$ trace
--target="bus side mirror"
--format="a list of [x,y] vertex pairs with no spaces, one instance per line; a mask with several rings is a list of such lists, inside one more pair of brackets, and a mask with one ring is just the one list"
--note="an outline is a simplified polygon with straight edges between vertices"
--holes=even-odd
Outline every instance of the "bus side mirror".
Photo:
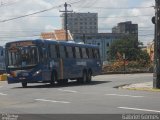
[[153,19],[151,19],[153,24],[155,24],[155,17],[155,16],[151,18]]

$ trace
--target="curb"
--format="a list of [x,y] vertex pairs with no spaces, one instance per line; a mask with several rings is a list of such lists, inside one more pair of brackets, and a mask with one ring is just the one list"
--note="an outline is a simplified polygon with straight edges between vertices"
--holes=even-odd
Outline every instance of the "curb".
[[134,90],[138,91],[142,91],[155,92],[160,92],[160,89],[148,88],[126,88],[120,87],[122,88],[118,88],[121,89]]
[[116,88],[121,89],[133,90],[142,91],[155,92],[160,92],[160,89],[153,88],[152,85],[153,87],[152,82],[146,82],[144,83],[130,84],[126,85],[128,84],[124,85],[121,85],[116,87]]
[[127,72],[121,71],[123,72],[104,72],[100,73],[103,75],[108,74],[135,74],[148,73],[152,73],[154,72],[144,71],[139,71],[131,72]]
[[0,86],[1,86],[5,83],[7,82],[5,81],[0,81]]

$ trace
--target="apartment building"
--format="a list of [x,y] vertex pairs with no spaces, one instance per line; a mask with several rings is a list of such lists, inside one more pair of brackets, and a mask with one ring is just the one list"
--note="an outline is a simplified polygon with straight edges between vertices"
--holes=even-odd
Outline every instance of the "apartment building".
[[[94,33],[98,33],[98,13],[89,13],[91,12],[85,13],[78,13],[72,12],[74,13],[67,13],[67,26],[69,31],[73,34],[78,33],[85,34]],[[62,16],[62,29],[65,29],[65,17],[63,13]]]

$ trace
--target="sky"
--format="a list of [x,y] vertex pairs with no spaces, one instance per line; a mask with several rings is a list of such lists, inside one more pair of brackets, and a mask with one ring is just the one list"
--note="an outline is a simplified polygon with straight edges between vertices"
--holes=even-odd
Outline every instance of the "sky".
[[[64,10],[64,3],[66,2],[72,6],[67,8],[70,10],[73,10],[73,12],[81,12],[81,13],[85,12],[98,13],[98,31],[105,33],[111,32],[112,28],[117,25],[117,23],[121,22],[130,21],[135,24],[138,24],[139,28],[139,41],[145,45],[149,42],[153,41],[154,35],[154,26],[151,21],[151,18],[155,15],[154,10],[155,0],[91,0],[36,0],[0,0],[0,14],[1,12],[0,21],[0,45],[3,46],[7,42],[18,40],[25,40],[39,38],[40,32],[48,32],[52,31],[56,29],[61,29],[61,17],[60,17],[62,13],[58,11]],[[41,11],[46,10],[45,12],[41,12],[38,14],[28,15],[37,12]],[[22,17],[26,15],[30,16]],[[13,18],[19,18],[17,19],[11,19]]]

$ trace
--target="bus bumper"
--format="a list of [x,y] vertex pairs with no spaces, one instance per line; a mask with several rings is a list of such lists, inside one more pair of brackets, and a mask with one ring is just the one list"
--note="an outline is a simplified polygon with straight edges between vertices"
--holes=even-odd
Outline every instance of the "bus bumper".
[[19,78],[13,77],[9,77],[7,78],[8,84],[19,83],[25,82],[30,83],[36,83],[42,81],[42,77],[40,76],[36,77],[30,77],[26,78],[24,77]]

